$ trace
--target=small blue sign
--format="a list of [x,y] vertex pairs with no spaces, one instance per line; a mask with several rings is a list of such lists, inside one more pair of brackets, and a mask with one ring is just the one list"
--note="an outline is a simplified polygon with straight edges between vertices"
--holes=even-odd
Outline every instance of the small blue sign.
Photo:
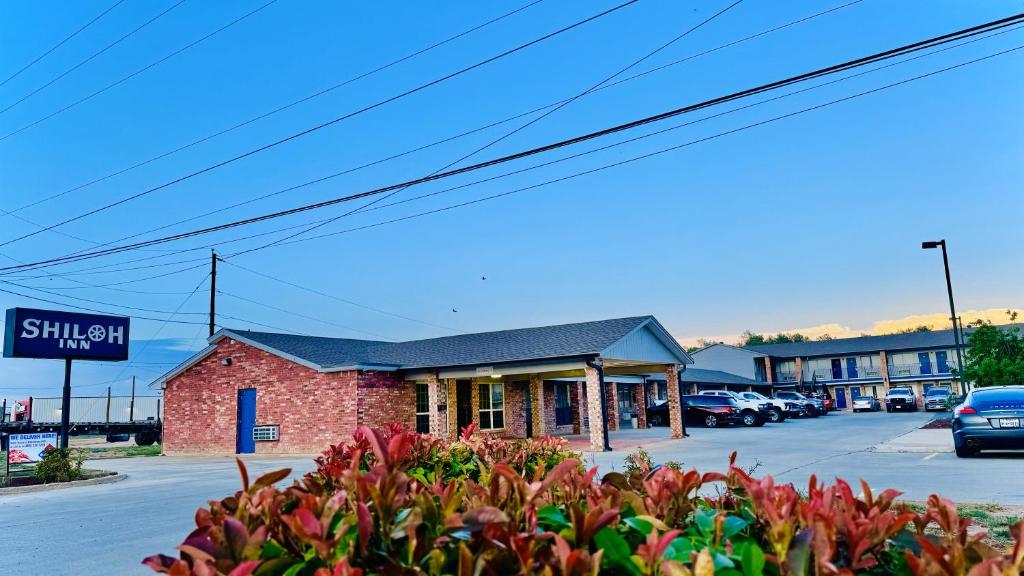
[[130,318],[126,317],[21,308],[7,309],[3,356],[13,358],[75,359],[93,360],[126,360],[128,356]]

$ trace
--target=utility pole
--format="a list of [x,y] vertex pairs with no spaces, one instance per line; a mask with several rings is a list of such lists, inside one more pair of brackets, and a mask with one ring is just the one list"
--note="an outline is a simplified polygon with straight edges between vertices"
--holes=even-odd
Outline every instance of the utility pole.
[[134,408],[135,396],[136,378],[133,374],[132,380],[131,395],[129,410],[129,422],[134,422]]
[[950,319],[952,323],[954,340],[957,358],[957,364],[958,376],[961,386],[961,392],[966,393],[968,389],[968,384],[963,378],[963,371],[964,367],[962,353],[962,345],[954,303],[947,252],[947,247],[945,239],[938,241],[930,241],[922,242],[922,249],[932,249],[941,247],[942,252],[946,283],[951,315]]
[[211,280],[210,295],[209,318],[209,336],[212,337],[215,332],[215,316],[216,294],[216,284],[217,264],[218,258],[215,251],[211,249]]

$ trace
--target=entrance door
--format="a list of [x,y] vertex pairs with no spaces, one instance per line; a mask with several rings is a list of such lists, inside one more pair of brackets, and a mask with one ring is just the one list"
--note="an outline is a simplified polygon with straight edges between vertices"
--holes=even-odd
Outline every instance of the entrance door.
[[836,400],[836,404],[838,409],[845,409],[847,406],[847,404],[845,392],[845,388],[841,387],[835,388]]
[[253,435],[256,418],[256,389],[240,389],[237,394],[237,420],[236,443],[236,453],[241,454],[250,454],[255,452],[255,441]]
[[627,427],[631,427],[631,419],[635,410],[634,398],[629,384],[617,384],[617,393],[618,409],[620,424],[620,428]]
[[466,427],[472,424],[472,382],[469,380],[458,380],[456,383],[456,406],[457,426],[459,433]]
[[928,352],[922,352],[918,354],[919,358],[920,370],[920,374],[932,374],[931,365]]
[[855,399],[856,397],[861,396],[861,394],[860,387],[856,386],[851,386],[850,389],[850,393],[851,399]]
[[856,358],[846,358],[847,372],[847,378],[852,379],[858,378],[858,373],[856,361]]
[[831,359],[832,380],[842,380],[842,365],[840,359]]
[[950,371],[948,364],[947,353],[946,351],[936,351],[935,354],[936,357],[937,373],[949,373]]

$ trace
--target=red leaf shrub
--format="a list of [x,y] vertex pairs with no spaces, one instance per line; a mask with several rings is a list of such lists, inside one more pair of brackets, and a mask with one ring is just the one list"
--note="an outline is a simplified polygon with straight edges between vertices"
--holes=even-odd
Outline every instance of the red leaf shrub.
[[[350,443],[331,447],[317,462],[317,471],[280,490],[273,485],[290,474],[287,469],[262,476],[251,483],[240,461],[243,490],[196,512],[196,528],[179,547],[180,559],[157,555],[143,561],[154,571],[174,575],[331,576],[373,574],[517,574],[592,575],[598,572],[636,576],[657,575],[763,574],[796,575],[906,574],[913,576],[1007,576],[1020,574],[1024,566],[1021,523],[1011,530],[1017,544],[1007,552],[994,551],[966,530],[970,520],[958,517],[954,504],[933,495],[921,515],[896,501],[899,493],[889,489],[876,495],[863,483],[859,495],[842,479],[827,487],[812,477],[803,496],[790,484],[778,485],[770,477],[756,478],[731,463],[726,474],[634,466],[628,475],[612,473],[599,480],[557,441],[505,440],[473,437],[472,428],[454,443],[407,432],[396,426],[381,431],[361,428]],[[705,496],[708,488],[718,488],[716,497]]]

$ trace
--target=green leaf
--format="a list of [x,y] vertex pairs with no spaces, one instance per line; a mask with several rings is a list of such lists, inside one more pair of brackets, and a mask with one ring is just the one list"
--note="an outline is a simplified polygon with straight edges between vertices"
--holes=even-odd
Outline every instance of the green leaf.
[[691,554],[696,550],[689,539],[682,537],[677,537],[669,545],[664,554],[664,559],[669,560],[674,560],[680,562],[689,563],[691,558]]
[[610,527],[604,527],[594,537],[594,542],[604,553],[602,559],[602,563],[606,563],[611,567],[618,567],[625,568],[629,573],[639,575],[640,573],[637,567],[631,560],[631,551],[629,545],[623,537]]
[[715,513],[705,509],[699,509],[695,512],[694,517],[695,523],[700,532],[706,535],[712,534],[714,530],[714,519]]
[[548,505],[537,511],[538,521],[546,527],[550,531],[558,531],[571,525],[562,510],[558,507],[554,505]]
[[734,516],[729,516],[724,520],[723,531],[723,537],[727,539],[731,538],[740,532],[748,526],[748,522],[740,517]]
[[277,558],[281,556],[285,553],[285,549],[273,540],[267,540],[260,552],[259,559],[268,559]]
[[653,528],[653,524],[646,520],[635,517],[623,518],[622,523],[645,535],[645,536],[649,534]]
[[758,545],[753,542],[749,542],[742,551],[741,556],[741,565],[744,576],[758,576],[762,574],[765,563],[765,557],[764,553]]
[[297,576],[305,567],[305,562],[301,562],[291,566],[282,576]]

